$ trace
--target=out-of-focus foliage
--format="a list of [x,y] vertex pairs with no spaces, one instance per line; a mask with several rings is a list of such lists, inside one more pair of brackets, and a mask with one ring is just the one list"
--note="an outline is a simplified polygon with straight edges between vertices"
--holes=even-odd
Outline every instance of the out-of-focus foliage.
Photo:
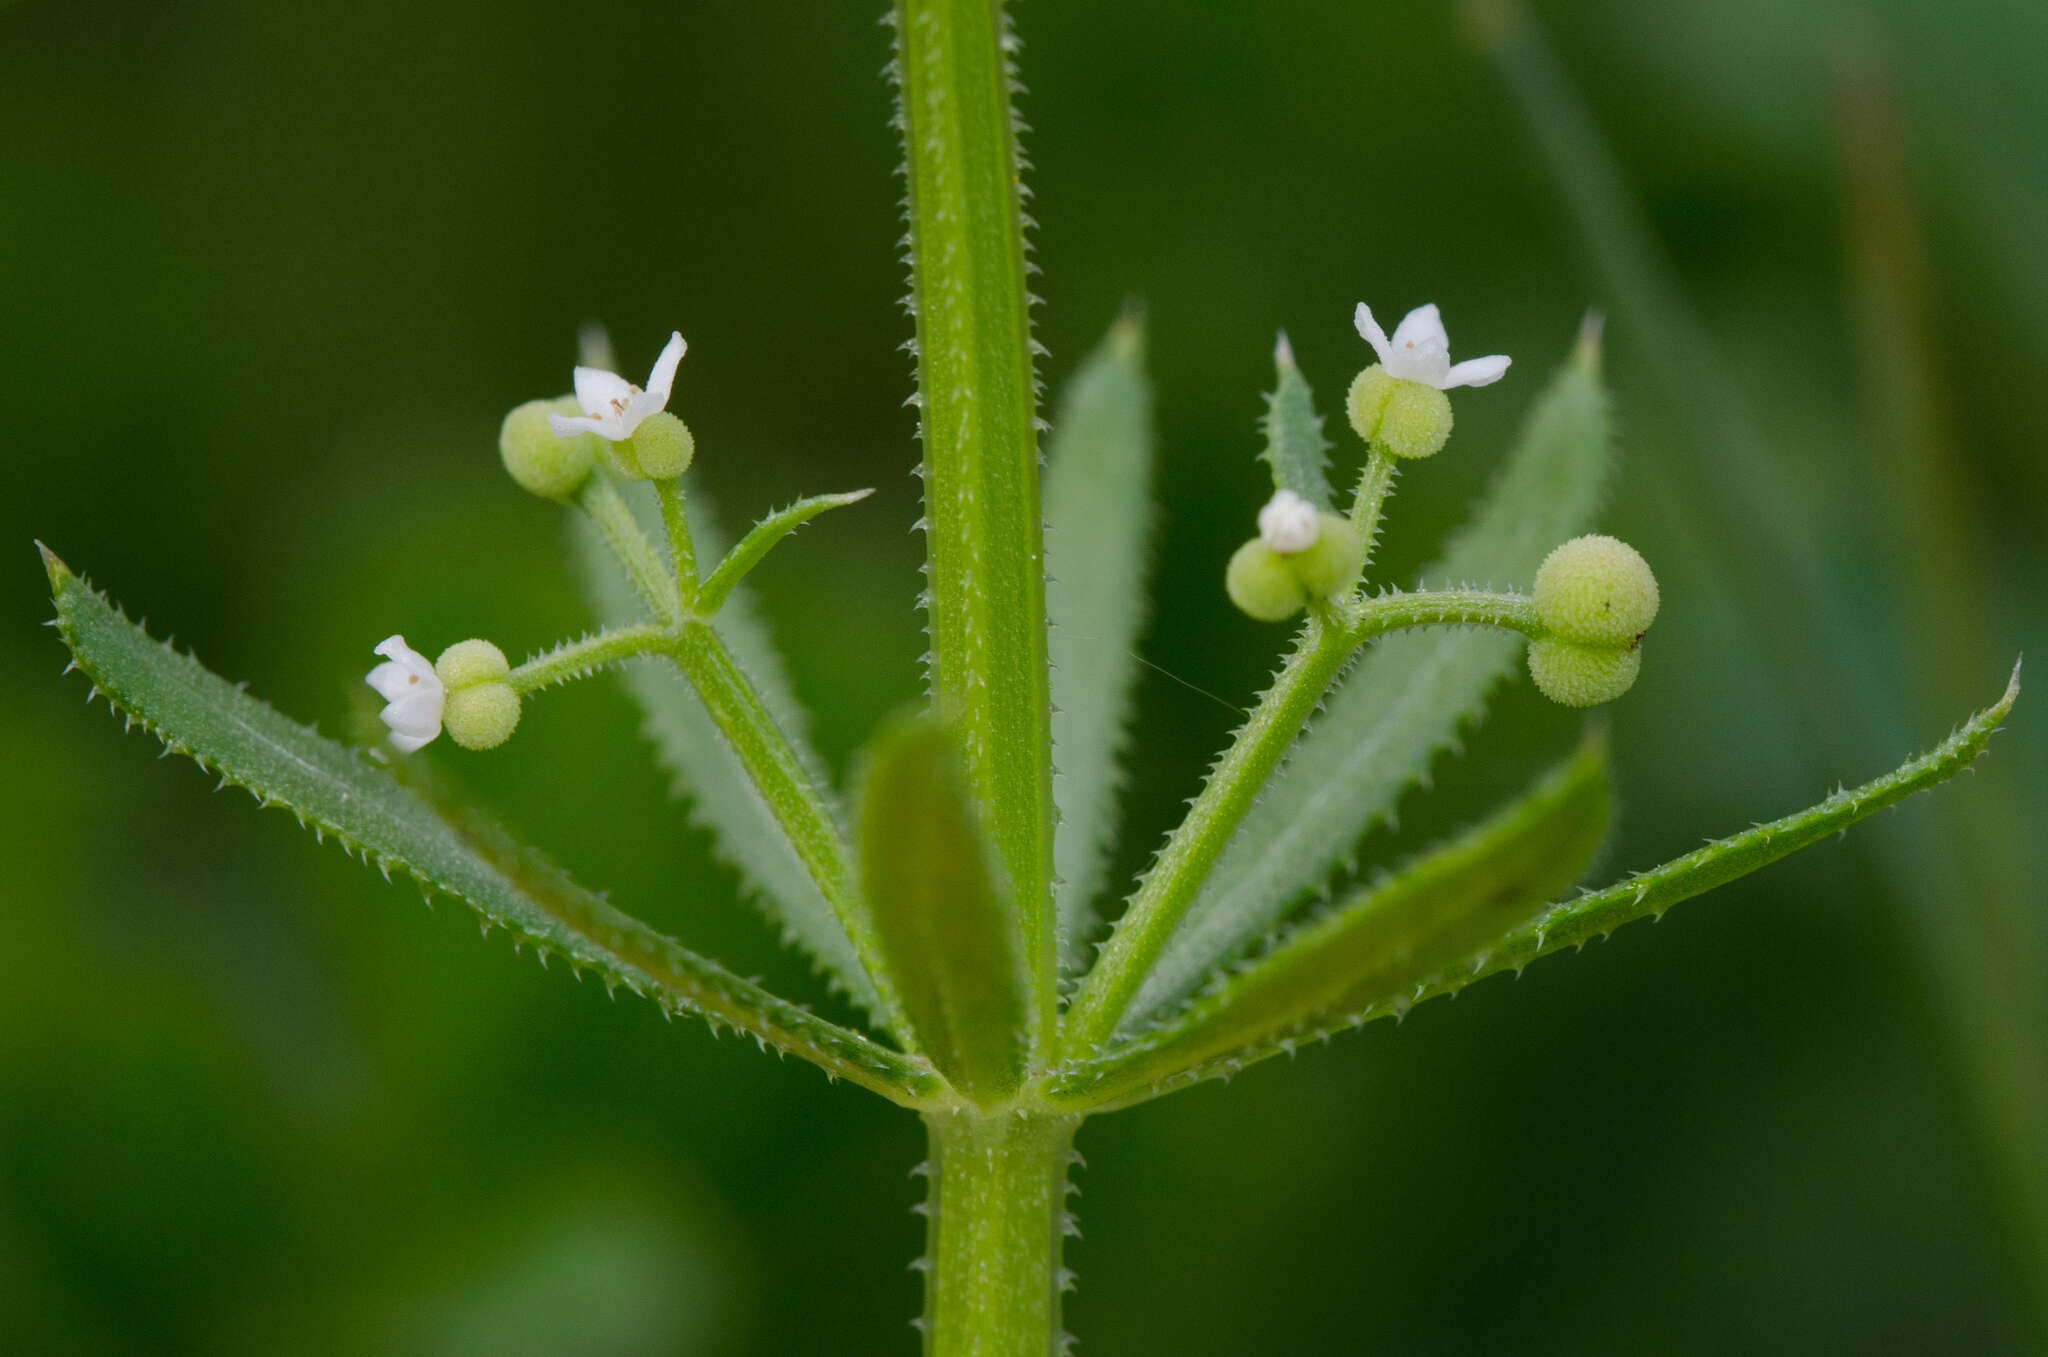
[[[918,687],[916,506],[882,32],[861,7],[627,6],[291,5],[25,0],[0,13],[0,358],[11,406],[0,596],[0,825],[0,1331],[23,1352],[552,1351],[601,1315],[586,1351],[811,1353],[914,1313],[918,1128],[894,1110],[479,945],[465,911],[426,909],[87,710],[52,633],[31,534],[121,585],[124,603],[289,714],[340,731],[376,639],[491,636],[516,657],[587,620],[555,512],[503,479],[493,441],[505,408],[566,381],[579,321],[606,320],[630,371],[676,326],[692,341],[674,402],[698,435],[697,474],[740,524],[816,485],[878,485],[872,500],[820,519],[754,574],[829,762]],[[1070,1326],[1100,1352],[2021,1351],[1963,1121],[1881,861],[1852,838],[1517,983],[1495,980],[1337,1048],[1089,1125]],[[1625,323],[1608,332],[1623,468],[1605,527],[1646,549],[1666,590],[1655,658],[1613,715],[1618,875],[1885,769],[1996,688],[2014,651],[2042,653],[2048,367],[2048,13],[1993,1],[1651,6],[1541,5],[1706,329],[1778,452],[1763,474],[1899,696],[1904,741],[1819,728],[1738,584],[1747,538],[1696,512],[1682,414]],[[1117,871],[1140,865],[1272,664],[1272,636],[1228,607],[1219,572],[1264,497],[1258,422],[1279,326],[1317,390],[1336,393],[1366,358],[1349,306],[1439,301],[1475,352],[1558,353],[1586,305],[1613,305],[1507,97],[1446,6],[1025,4],[1046,376],[1059,383],[1130,294],[1144,298],[1164,502],[1145,670]],[[832,1014],[843,1011],[748,908],[650,764],[617,684],[553,694],[469,783],[625,909]],[[1918,359],[1882,326],[1898,259],[1848,176],[1828,91],[1844,50],[1887,56],[1926,299]],[[1542,364],[1463,400],[1451,448],[1401,485],[1378,559],[1404,579],[1483,488]],[[1418,821],[1367,842],[1367,862],[1400,855],[1504,798],[1575,738],[1575,720],[1514,686]],[[2013,899],[2040,901],[2048,729],[2022,711],[1951,814],[2011,825]],[[1906,423],[1959,498],[1930,543],[1896,526]],[[1964,643],[1916,644],[1913,561],[1963,562]],[[1918,386],[1900,403],[1900,361],[1936,392],[1951,437],[1929,438]],[[2010,922],[2015,948],[2044,946],[2039,904]]]

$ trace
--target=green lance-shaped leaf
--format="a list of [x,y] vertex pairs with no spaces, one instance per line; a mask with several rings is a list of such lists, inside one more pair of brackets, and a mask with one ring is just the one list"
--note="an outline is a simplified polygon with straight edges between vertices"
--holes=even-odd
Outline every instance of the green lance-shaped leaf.
[[1291,345],[1283,332],[1274,350],[1276,388],[1267,396],[1267,409],[1261,422],[1267,445],[1259,456],[1268,463],[1276,490],[1290,490],[1306,499],[1319,510],[1331,509],[1327,451],[1331,446],[1323,434],[1323,420],[1315,411],[1312,390],[1296,364]]
[[928,676],[932,700],[961,742],[974,794],[981,800],[1025,925],[1033,987],[1031,1030],[1039,1044],[1049,1043],[1055,1014],[1056,932],[1051,889],[1053,825],[1043,539],[1036,425],[1037,386],[1026,283],[1028,252],[1021,203],[1023,165],[1011,101],[1015,39],[999,0],[897,0],[893,12],[898,123],[906,158],[906,210],[919,386],[927,555]]
[[919,1047],[954,1087],[978,1103],[990,1104],[1017,1089],[1026,1059],[1030,981],[1023,959],[1023,928],[965,777],[955,740],[934,719],[920,716],[884,729],[870,746],[861,786],[859,841],[862,882],[884,963]]
[[1360,999],[1299,1030],[1262,1042],[1249,1042],[1221,1056],[1197,1059],[1173,1071],[1149,1064],[1146,1079],[1128,1079],[1125,1062],[1148,1060],[1147,1052],[1205,1012],[1209,1000],[1201,1000],[1173,1024],[1096,1059],[1071,1066],[1052,1082],[1050,1093],[1077,1109],[1130,1104],[1208,1076],[1226,1076],[1248,1064],[1380,1017],[1399,1016],[1422,1000],[1456,993],[1474,981],[1507,970],[1518,972],[1531,961],[1608,935],[1622,925],[1645,917],[1660,918],[1670,907],[1756,871],[1961,772],[1976,759],[2018,698],[2020,673],[2016,665],[2005,693],[1990,707],[1978,713],[1933,750],[1868,783],[1835,794],[1807,809],[1709,844],[1659,866],[1556,905],[1493,942],[1472,947],[1464,958],[1423,977],[1406,992]]
[[1153,445],[1149,389],[1143,372],[1143,322],[1133,314],[1120,319],[1071,380],[1063,396],[1051,443],[1046,490],[1054,799],[1060,815],[1055,837],[1057,916],[1063,965],[1072,969],[1097,921],[1092,904],[1101,889],[1116,822],[1116,792],[1138,666],[1134,648],[1143,622]]
[[[691,684],[668,661],[650,660],[624,666],[621,678],[644,714],[644,730],[670,774],[676,795],[688,798],[693,820],[710,831],[720,858],[737,872],[747,893],[782,930],[786,941],[799,947],[821,967],[827,979],[875,1019],[883,1019],[874,987],[839,919]],[[750,592],[742,585],[731,592],[711,625],[760,696],[818,789],[830,785],[805,735],[807,722]],[[596,612],[605,625],[628,625],[645,617],[644,606],[588,518],[580,515],[571,520],[572,548]],[[686,496],[691,533],[703,552],[717,552],[722,540],[706,495],[694,489]],[[661,520],[652,490],[643,485],[625,489],[644,530],[659,541]]]
[[79,667],[116,708],[229,783],[249,790],[263,804],[287,807],[321,836],[333,835],[350,851],[389,874],[395,868],[463,901],[546,956],[553,955],[651,998],[668,1011],[691,1013],[748,1034],[907,1106],[935,1104],[944,1091],[927,1062],[895,1052],[762,990],[615,909],[470,812],[445,811],[357,751],[298,724],[136,627],[45,550],[60,630]]
[[1401,1001],[1420,983],[1507,933],[1537,913],[1582,874],[1606,831],[1611,799],[1603,739],[1589,739],[1577,754],[1488,821],[1302,927],[1158,1030],[1146,1034],[1124,1053],[1110,1056],[1116,1071],[1096,1085],[1090,1096],[1114,1099],[1246,1052],[1256,1052],[1318,1030],[1333,1016]]
[[[1127,1012],[1123,1030],[1132,1030],[1199,987],[1218,966],[1259,942],[1308,893],[1323,883],[1373,825],[1392,820],[1399,797],[1424,778],[1436,754],[1455,743],[1461,724],[1477,715],[1494,686],[1517,669],[1524,642],[1517,636],[1482,627],[1400,632],[1380,639],[1332,694],[1258,804],[1248,813]],[[1589,528],[1612,464],[1607,403],[1590,328],[1569,364],[1552,381],[1535,406],[1516,448],[1471,519],[1423,578],[1431,583],[1526,584],[1551,548]]]
[[807,521],[831,509],[854,504],[868,497],[872,489],[809,497],[771,514],[755,526],[719,563],[698,589],[693,606],[698,613],[707,615],[717,612],[733,589],[781,540]]

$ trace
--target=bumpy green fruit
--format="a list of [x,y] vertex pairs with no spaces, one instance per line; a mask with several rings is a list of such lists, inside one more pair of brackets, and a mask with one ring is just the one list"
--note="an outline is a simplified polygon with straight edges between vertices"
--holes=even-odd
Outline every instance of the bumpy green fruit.
[[1358,373],[1347,394],[1346,409],[1350,424],[1361,439],[1369,443],[1377,437],[1383,414],[1389,399],[1399,382],[1381,365],[1375,364]]
[[1293,568],[1308,594],[1315,597],[1324,597],[1347,588],[1355,582],[1362,565],[1363,539],[1348,518],[1329,512],[1318,513],[1318,537],[1312,545],[1300,552],[1282,557]]
[[504,678],[509,671],[508,661],[501,649],[486,640],[472,638],[452,645],[445,649],[435,663],[436,674],[448,689],[454,690]]
[[675,415],[662,411],[645,417],[627,440],[614,445],[614,457],[626,474],[637,479],[668,479],[682,474],[691,464],[694,454],[694,438],[686,424]]
[[1561,544],[1541,563],[1535,578],[1533,600],[1544,627],[1563,640],[1591,646],[1632,646],[1648,630],[1658,611],[1660,599],[1656,579],[1644,558],[1625,543],[1605,535],[1586,535]]
[[518,724],[521,704],[519,695],[508,683],[492,681],[451,690],[447,696],[443,717],[444,728],[454,742],[467,749],[480,750],[494,748],[508,739]]
[[1444,447],[1454,423],[1449,398],[1443,391],[1419,382],[1396,379],[1382,412],[1376,438],[1377,443],[1396,456],[1411,459],[1431,456]]
[[1232,556],[1226,570],[1226,589],[1231,600],[1242,611],[1259,621],[1279,621],[1291,616],[1305,606],[1308,599],[1304,586],[1289,557],[1276,552],[1261,539],[1254,538],[1244,544]]
[[1588,707],[1608,702],[1623,695],[1633,684],[1640,670],[1641,652],[1639,648],[1582,645],[1552,637],[1532,641],[1528,658],[1530,673],[1540,691],[1551,700],[1570,707]]
[[504,467],[516,482],[529,492],[548,498],[566,498],[582,485],[594,465],[598,440],[594,435],[578,434],[565,438],[556,435],[545,417],[550,413],[578,416],[581,412],[572,396],[557,399],[529,401],[508,412],[501,427],[499,446]]

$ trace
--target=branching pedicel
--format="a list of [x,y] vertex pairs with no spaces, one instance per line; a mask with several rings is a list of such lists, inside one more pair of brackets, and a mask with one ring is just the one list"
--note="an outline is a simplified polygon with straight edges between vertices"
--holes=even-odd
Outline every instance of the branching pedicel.
[[[1632,685],[1660,598],[1650,567],[1630,546],[1586,531],[1611,455],[1594,328],[1548,384],[1488,495],[1428,578],[1534,583],[1530,594],[1475,588],[1371,590],[1365,584],[1398,467],[1442,450],[1454,424],[1448,390],[1498,381],[1506,356],[1453,363],[1435,307],[1413,310],[1388,337],[1362,304],[1354,319],[1378,359],[1351,383],[1345,412],[1365,451],[1348,510],[1333,505],[1321,418],[1284,337],[1263,431],[1275,492],[1223,575],[1230,598],[1255,619],[1303,618],[1292,650],[1104,938],[1096,928],[1142,592],[1151,445],[1140,325],[1125,318],[1068,383],[1041,497],[1006,24],[986,0],[901,0],[896,13],[930,553],[930,703],[873,737],[850,818],[814,754],[743,584],[746,573],[799,524],[866,493],[811,497],[765,519],[728,551],[687,479],[695,439],[667,406],[684,341],[672,335],[643,390],[594,365],[575,369],[574,395],[523,404],[504,419],[499,452],[518,485],[570,507],[602,630],[514,666],[487,640],[460,640],[431,662],[395,635],[376,647],[389,750],[358,751],[313,733],[145,635],[45,549],[59,629],[97,693],[180,751],[383,868],[403,870],[576,969],[802,1058],[924,1116],[932,1142],[924,1345],[929,1353],[1040,1354],[1060,1349],[1061,1245],[1073,1134],[1086,1115],[1148,1099],[1578,944],[1772,862],[1968,766],[2016,699],[2018,681],[1936,749],[1871,782],[1588,894],[1570,893],[1606,832],[1610,791],[1597,736],[1478,827],[1360,886],[1350,856],[1523,656],[1541,691],[1572,707],[1612,701]],[[449,803],[410,756],[442,732],[468,750],[502,744],[539,690],[638,658],[626,677],[661,756],[761,905],[871,1020],[872,1034],[826,1022],[663,937],[579,887],[467,808]]]

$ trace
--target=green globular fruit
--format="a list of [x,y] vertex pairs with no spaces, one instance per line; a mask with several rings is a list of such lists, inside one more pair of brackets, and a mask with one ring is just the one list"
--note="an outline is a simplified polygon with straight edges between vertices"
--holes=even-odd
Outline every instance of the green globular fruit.
[[1397,457],[1412,459],[1432,456],[1445,445],[1454,425],[1449,397],[1442,390],[1411,380],[1393,379],[1393,386],[1381,411],[1375,442]]
[[1584,645],[1551,637],[1532,641],[1528,658],[1530,673],[1540,691],[1551,700],[1570,707],[1590,707],[1614,700],[1630,690],[1640,670],[1641,652],[1639,647]]
[[444,650],[435,663],[435,670],[442,683],[451,691],[502,679],[509,673],[509,664],[502,650],[486,640],[472,638],[457,643]]
[[1645,559],[1629,545],[1606,535],[1585,535],[1558,546],[1541,564],[1535,578],[1533,599],[1540,621],[1557,637],[1583,645],[1632,647],[1647,630],[1657,614],[1660,600],[1657,582]]
[[509,684],[501,681],[489,681],[451,690],[447,696],[443,716],[443,726],[450,738],[461,747],[473,750],[490,749],[502,744],[513,732],[519,722],[521,703],[519,695]]
[[1349,389],[1346,402],[1347,416],[1352,427],[1362,440],[1371,443],[1377,436],[1388,401],[1399,382],[1383,366],[1375,364],[1360,372]]
[[1234,553],[1226,569],[1226,589],[1231,600],[1241,611],[1259,621],[1279,621],[1290,617],[1306,605],[1309,596],[1289,557],[1275,551],[1260,538],[1252,538]]
[[1312,545],[1300,552],[1282,556],[1282,560],[1291,566],[1308,594],[1315,597],[1325,597],[1350,588],[1356,581],[1363,565],[1363,538],[1347,517],[1328,512],[1318,513],[1318,537]]
[[691,464],[694,454],[694,438],[686,424],[675,415],[662,411],[649,416],[642,421],[627,440],[615,445],[614,452],[622,468],[634,478],[668,479],[681,475]]
[[548,423],[547,414],[581,415],[573,396],[558,399],[529,401],[508,412],[501,427],[499,447],[505,469],[521,487],[541,497],[566,499],[581,486],[595,464],[597,438],[591,434],[576,434],[566,438],[557,435]]

